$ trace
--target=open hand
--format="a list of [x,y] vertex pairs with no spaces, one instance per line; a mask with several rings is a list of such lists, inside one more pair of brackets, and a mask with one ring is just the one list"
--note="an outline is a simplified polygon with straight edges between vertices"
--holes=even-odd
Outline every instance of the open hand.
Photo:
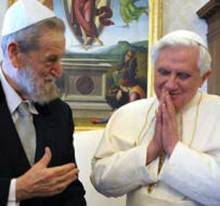
[[35,197],[39,197],[52,196],[60,193],[64,191],[66,187],[78,178],[78,172],[79,172],[74,163],[70,163],[59,166],[48,168],[48,165],[52,157],[51,150],[46,146],[44,156],[29,170],[23,175],[16,179],[16,197],[17,201],[19,201]]

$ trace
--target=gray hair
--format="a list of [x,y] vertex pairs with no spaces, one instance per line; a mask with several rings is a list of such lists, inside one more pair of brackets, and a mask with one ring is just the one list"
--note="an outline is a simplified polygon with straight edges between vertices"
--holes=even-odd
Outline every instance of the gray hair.
[[191,31],[183,30],[179,30],[169,33],[159,40],[153,47],[151,54],[154,66],[161,50],[166,47],[174,47],[178,46],[189,47],[193,47],[198,48],[199,54],[198,63],[198,67],[200,71],[200,76],[204,75],[207,71],[211,69],[211,57],[206,44],[205,42],[198,34]]
[[63,32],[65,32],[65,26],[63,22],[63,21],[56,17],[52,17],[41,21],[26,28],[8,35],[2,37],[1,45],[2,51],[4,57],[7,57],[7,48],[10,43],[10,42],[14,41],[18,43],[21,52],[26,53],[32,50],[36,50],[39,49],[39,40],[41,36],[43,33],[48,31],[49,30],[55,30]]

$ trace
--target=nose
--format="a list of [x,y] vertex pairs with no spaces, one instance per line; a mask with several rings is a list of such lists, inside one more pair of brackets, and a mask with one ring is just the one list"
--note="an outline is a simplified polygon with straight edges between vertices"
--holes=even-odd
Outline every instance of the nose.
[[165,85],[167,89],[175,89],[177,86],[177,80],[175,75],[170,75],[168,79],[167,80],[166,84]]
[[61,62],[60,61],[56,61],[58,62],[54,63],[51,69],[51,74],[57,78],[60,78],[62,74],[63,70],[61,64]]

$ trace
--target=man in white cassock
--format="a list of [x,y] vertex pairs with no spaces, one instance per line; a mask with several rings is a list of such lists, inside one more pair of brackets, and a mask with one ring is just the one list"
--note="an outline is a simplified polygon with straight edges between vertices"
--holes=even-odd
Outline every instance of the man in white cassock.
[[108,123],[102,140],[93,158],[91,180],[95,188],[106,196],[115,197],[127,194],[127,206],[198,206],[202,205],[211,206],[220,206],[220,96],[210,95],[199,90],[204,81],[211,75],[211,58],[206,44],[200,36],[194,32],[183,30],[177,30],[166,35],[154,45],[152,52],[154,67],[154,76],[155,82],[154,86],[156,97],[135,101],[124,106],[115,112]]

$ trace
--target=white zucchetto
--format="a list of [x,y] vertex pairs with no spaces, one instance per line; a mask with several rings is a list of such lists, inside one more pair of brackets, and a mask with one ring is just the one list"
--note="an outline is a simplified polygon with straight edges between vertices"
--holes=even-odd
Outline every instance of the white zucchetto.
[[169,41],[171,38],[172,40],[179,39],[183,39],[183,40],[185,39],[194,41],[206,48],[207,48],[207,42],[202,39],[202,37],[196,33],[192,31],[186,30],[178,30],[171,32],[167,34],[163,37],[162,37],[160,41],[162,42],[163,41]]
[[50,18],[55,17],[55,13],[51,10],[36,0],[18,0],[7,10],[4,19],[2,29],[2,36],[8,35],[23,29],[41,21]]

